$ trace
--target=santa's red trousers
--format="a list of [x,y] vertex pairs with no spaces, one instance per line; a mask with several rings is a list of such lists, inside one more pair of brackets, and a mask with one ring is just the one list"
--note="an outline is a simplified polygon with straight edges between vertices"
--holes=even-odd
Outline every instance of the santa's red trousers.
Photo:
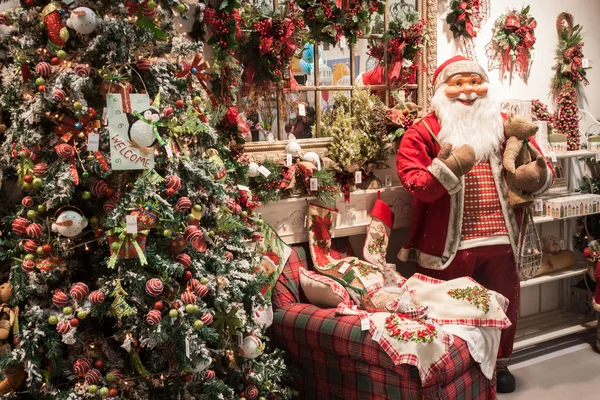
[[434,270],[417,266],[417,272],[437,279],[448,280],[466,276],[471,277],[486,288],[497,292],[505,296],[509,301],[509,306],[506,313],[512,325],[502,331],[498,359],[502,361],[509,359],[512,354],[517,322],[519,304],[520,284],[516,270],[516,266],[512,249],[510,245],[495,245],[493,246],[485,246],[462,250],[458,251],[455,257],[448,267],[443,270]]

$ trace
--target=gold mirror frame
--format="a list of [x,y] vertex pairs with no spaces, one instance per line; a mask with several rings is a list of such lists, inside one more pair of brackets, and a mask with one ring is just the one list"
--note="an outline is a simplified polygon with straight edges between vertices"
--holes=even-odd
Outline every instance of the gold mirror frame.
[[[427,21],[427,25],[429,29],[429,40],[425,47],[423,57],[426,73],[420,72],[418,80],[419,105],[425,110],[429,109],[431,99],[433,95],[433,87],[431,84],[431,78],[437,66],[437,22],[438,0],[418,0],[417,4],[421,17]],[[285,162],[286,157],[285,152],[285,148],[288,143],[288,140],[279,140],[275,141],[268,141],[246,143],[245,151],[248,156],[250,161],[262,164],[266,160],[271,160],[275,162]],[[310,139],[299,139],[298,141],[304,153],[310,151],[315,152],[321,157],[326,156],[331,138],[312,138]]]

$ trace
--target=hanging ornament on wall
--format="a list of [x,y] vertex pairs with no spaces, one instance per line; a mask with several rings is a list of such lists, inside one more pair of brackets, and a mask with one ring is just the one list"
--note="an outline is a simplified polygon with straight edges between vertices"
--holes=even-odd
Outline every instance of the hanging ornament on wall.
[[482,25],[489,19],[491,6],[489,0],[473,0],[465,1],[453,0],[450,6],[450,11],[446,17],[446,21],[449,25],[449,28],[455,39],[459,39],[460,45],[466,57],[472,60],[477,61],[474,44],[473,41]]
[[534,31],[537,25],[536,19],[529,14],[530,5],[524,7],[519,11],[515,9],[510,10],[506,13],[501,15],[495,22],[492,40],[486,47],[486,54],[488,58],[488,70],[500,69],[500,79],[503,79],[506,72],[509,72],[509,84],[512,80],[513,72],[520,74],[525,82],[527,82],[533,60],[532,56],[536,39]]

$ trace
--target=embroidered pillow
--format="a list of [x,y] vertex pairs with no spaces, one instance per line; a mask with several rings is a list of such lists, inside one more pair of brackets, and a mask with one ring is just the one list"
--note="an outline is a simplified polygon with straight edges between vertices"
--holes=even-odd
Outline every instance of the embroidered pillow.
[[311,304],[325,308],[335,308],[341,303],[352,303],[349,295],[344,287],[335,281],[323,275],[301,268],[299,270],[300,282],[302,290]]

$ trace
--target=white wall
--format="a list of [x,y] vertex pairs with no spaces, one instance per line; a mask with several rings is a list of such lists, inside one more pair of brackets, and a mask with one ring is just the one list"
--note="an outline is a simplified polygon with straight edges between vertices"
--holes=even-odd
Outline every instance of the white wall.
[[[535,33],[537,40],[535,47],[536,53],[527,85],[515,73],[511,85],[507,77],[502,83],[499,78],[499,70],[488,71],[492,85],[496,87],[501,100],[510,98],[529,99],[537,98],[547,103],[551,103],[549,95],[549,86],[553,75],[554,57],[557,41],[557,35],[555,25],[558,14],[564,11],[570,12],[575,17],[575,24],[582,24],[585,44],[583,50],[584,56],[590,60],[592,68],[586,73],[591,84],[585,88],[584,92],[587,98],[587,103],[583,108],[600,118],[600,41],[596,32],[600,23],[600,0],[531,0],[527,1],[513,0],[491,0],[491,16],[479,33],[475,41],[476,54],[479,62],[487,72],[487,58],[485,54],[485,47],[490,41],[492,37],[492,28],[496,19],[509,8],[516,8],[520,10],[523,5],[531,5],[530,14],[536,18],[538,24]],[[462,53],[455,45],[459,42],[454,40],[445,19],[451,1],[439,0],[438,13],[439,17],[437,30],[438,38],[438,65],[454,55]]]

